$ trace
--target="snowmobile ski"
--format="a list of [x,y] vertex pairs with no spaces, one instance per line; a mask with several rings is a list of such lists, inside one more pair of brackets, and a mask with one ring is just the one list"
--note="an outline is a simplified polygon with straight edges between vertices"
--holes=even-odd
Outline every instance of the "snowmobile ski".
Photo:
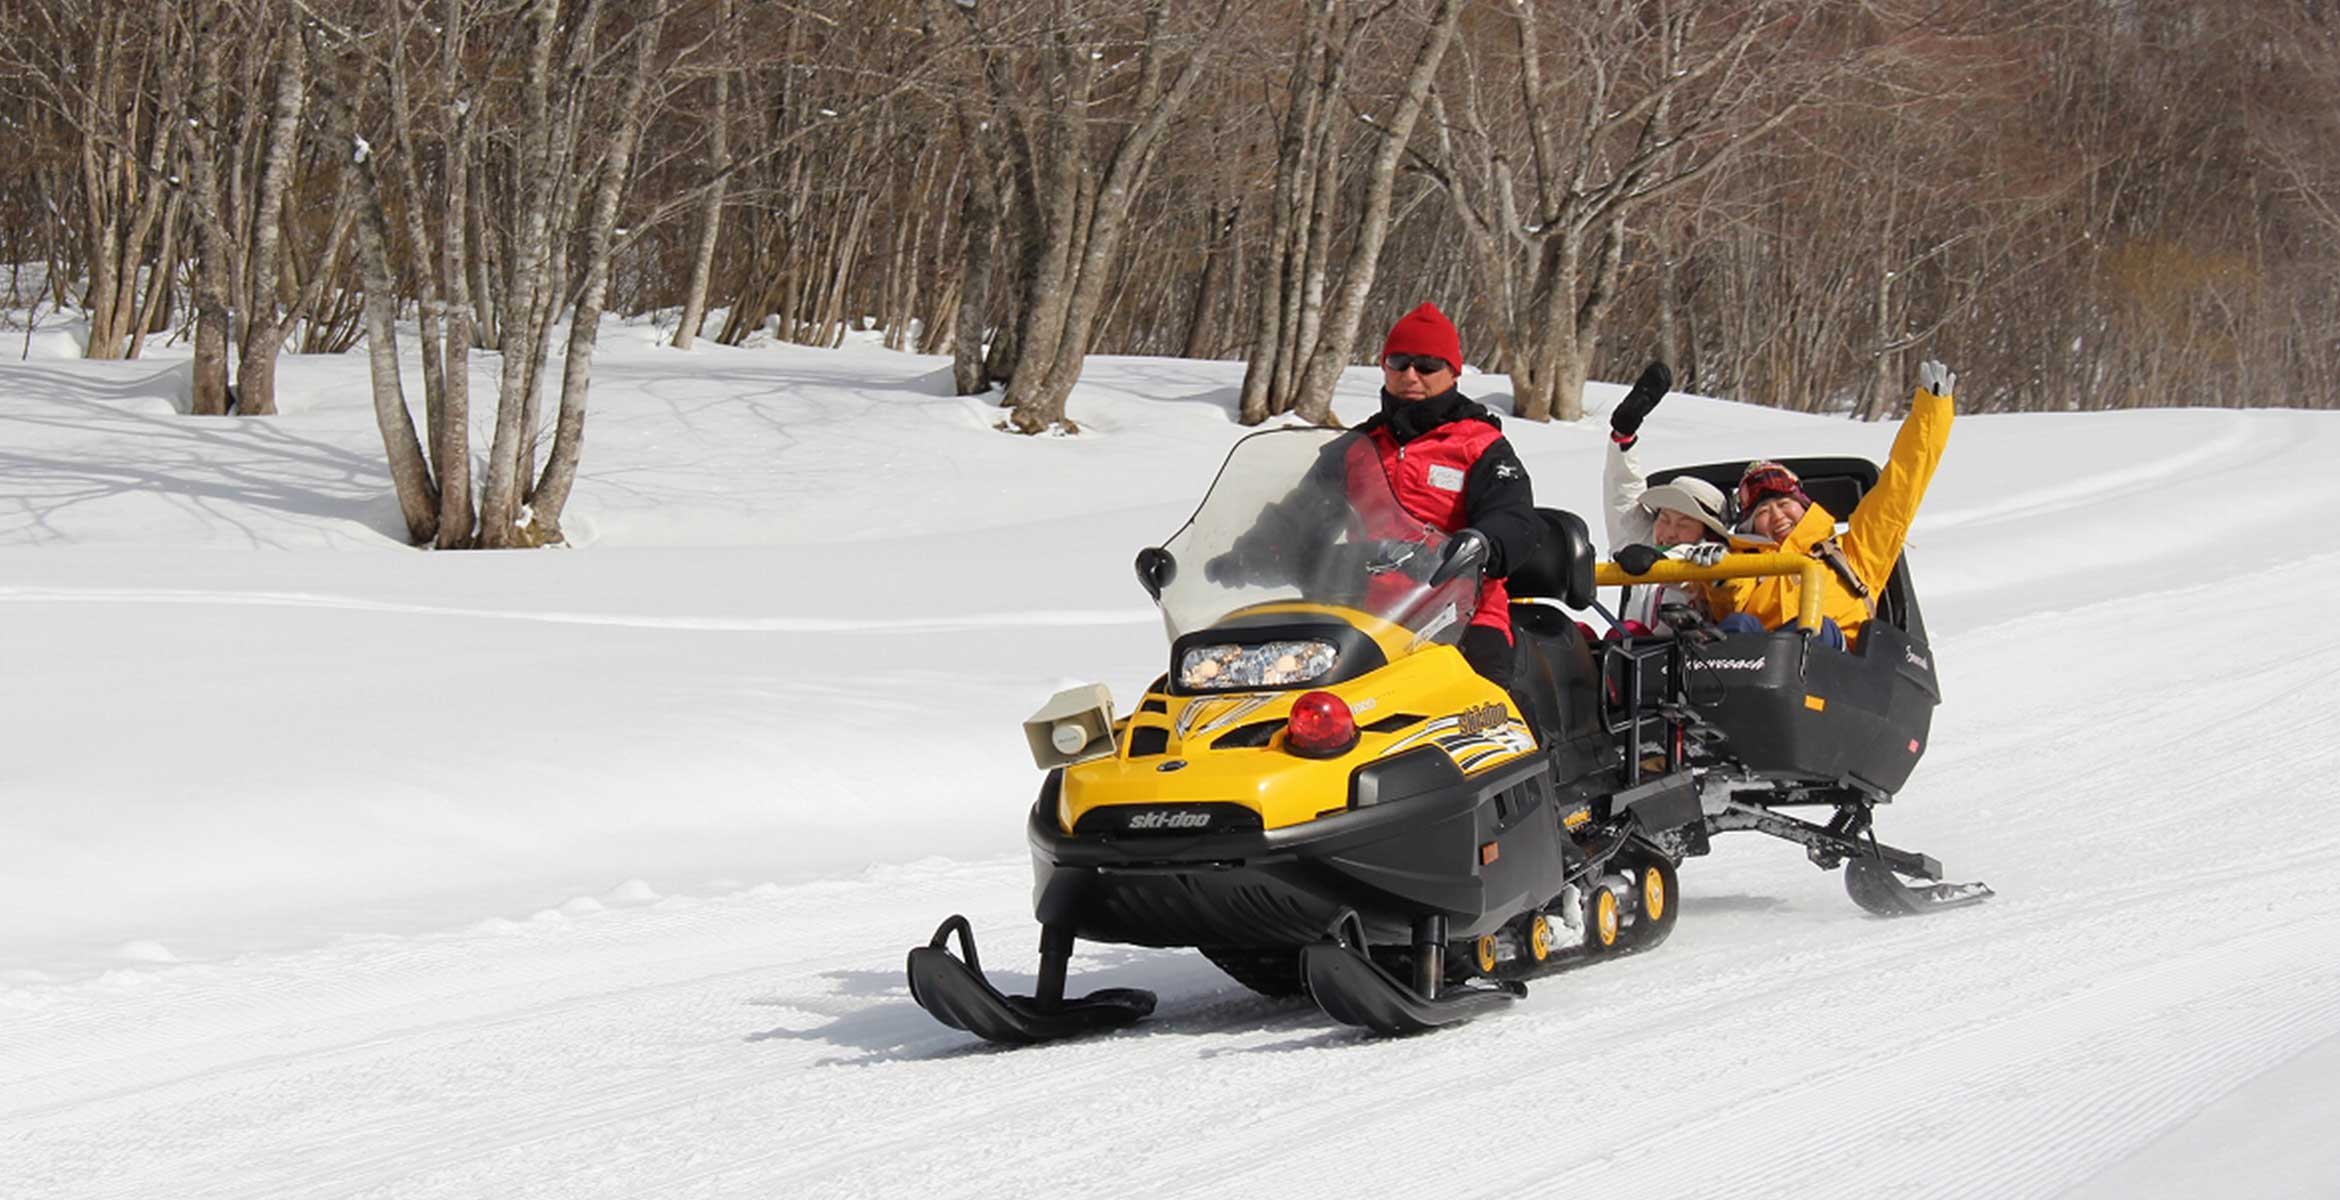
[[[1000,1044],[1031,1045],[1125,1026],[1152,1014],[1157,999],[1151,991],[1125,988],[1104,989],[1071,1001],[1061,999],[1063,957],[1069,957],[1069,937],[1059,952],[1044,933],[1041,996],[1010,996],[1002,993],[984,976],[968,920],[955,914],[942,923],[929,944],[908,951],[907,972],[912,999],[943,1023]],[[955,931],[964,958],[952,954],[946,943]],[[1052,978],[1058,996],[1044,999]]]
[[1978,903],[1994,895],[1993,890],[1983,883],[1932,883],[1918,887],[1904,883],[1890,866],[1876,858],[1861,857],[1847,860],[1844,866],[1844,881],[1848,895],[1863,909],[1875,915],[1893,917],[1944,910]]
[[1364,1027],[1387,1037],[1415,1034],[1462,1022],[1500,1009],[1526,994],[1526,984],[1502,979],[1489,986],[1451,986],[1428,998],[1397,980],[1362,953],[1343,944],[1327,941],[1302,948],[1302,967],[1310,992],[1322,1010],[1337,1022]]

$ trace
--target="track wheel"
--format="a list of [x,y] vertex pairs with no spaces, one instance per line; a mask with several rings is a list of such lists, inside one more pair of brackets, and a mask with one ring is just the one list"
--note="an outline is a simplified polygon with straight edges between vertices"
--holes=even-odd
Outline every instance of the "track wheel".
[[1628,949],[1639,951],[1654,947],[1670,935],[1678,914],[1680,901],[1678,876],[1671,861],[1659,855],[1644,859],[1635,875],[1642,902],[1633,923],[1625,932],[1623,940]]
[[1495,973],[1500,963],[1498,938],[1494,933],[1480,935],[1474,940],[1472,946],[1474,963],[1480,975],[1491,975]]
[[1621,905],[1616,891],[1605,883],[1591,888],[1586,900],[1584,943],[1587,950],[1596,953],[1608,952],[1617,945],[1623,932]]
[[1540,965],[1546,962],[1554,951],[1556,939],[1549,918],[1540,911],[1529,915],[1526,924],[1523,942],[1526,956],[1531,964]]

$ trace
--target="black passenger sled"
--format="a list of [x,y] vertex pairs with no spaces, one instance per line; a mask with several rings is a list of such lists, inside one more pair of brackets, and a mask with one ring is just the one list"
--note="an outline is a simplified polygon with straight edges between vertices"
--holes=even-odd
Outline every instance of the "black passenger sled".
[[[1605,723],[1622,744],[1636,748],[1636,767],[1694,773],[1704,819],[1691,828],[1683,853],[1701,854],[1714,833],[1750,829],[1799,843],[1824,870],[1845,866],[1848,895],[1871,912],[1894,915],[1977,902],[1992,894],[1983,884],[1945,884],[1939,861],[1879,842],[1873,830],[1875,810],[1901,789],[1927,748],[1940,685],[1906,554],[1875,597],[1876,614],[1843,651],[1824,644],[1803,628],[1728,635],[1686,613],[1671,614],[1685,626],[1674,636],[1627,638],[1609,644],[1604,660]],[[1880,468],[1863,458],[1827,457],[1785,460],[1813,501],[1837,515],[1849,513],[1877,480]],[[1714,571],[1663,563],[1646,576],[1632,576],[1613,563],[1600,566],[1601,582],[1631,586],[1714,577]],[[1722,462],[1656,473],[1653,486],[1689,474],[1729,492],[1747,464]],[[1824,568],[1800,564],[1810,592]],[[1784,810],[1826,810],[1820,821]]]

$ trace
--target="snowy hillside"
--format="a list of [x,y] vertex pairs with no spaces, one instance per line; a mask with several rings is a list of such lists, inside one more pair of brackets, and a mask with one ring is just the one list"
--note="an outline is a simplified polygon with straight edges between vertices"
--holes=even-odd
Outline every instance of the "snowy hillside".
[[[1123,1034],[1004,1054],[932,1022],[904,993],[901,954],[953,910],[973,917],[997,974],[1018,980],[1035,962],[1021,821],[1037,782],[1014,725],[1057,687],[1101,679],[1126,702],[1161,668],[1161,629],[1128,563],[1182,520],[1232,440],[1241,363],[1095,359],[1071,402],[1080,438],[1003,437],[987,405],[949,396],[947,363],[868,347],[665,350],[648,328],[605,334],[569,551],[429,555],[402,546],[359,357],[284,360],[278,419],[183,418],[184,361],[89,364],[38,338],[0,380],[0,1197],[1217,1195],[2328,1196],[2340,1193],[2340,835],[2332,779],[2340,767],[2340,550],[2324,517],[2340,505],[2340,418],[2283,410],[1961,418],[1910,550],[1946,687],[1930,753],[1881,830],[1998,889],[1990,905],[1900,923],[1868,919],[1788,846],[1729,841],[1684,867],[1681,927],[1661,951],[1546,980],[1508,1014],[1429,1038],[1374,1043],[1238,989],[1193,953],[1087,947],[1083,979],[1159,990],[1158,1019]],[[1893,430],[1677,395],[1643,430],[1651,462],[1885,450]],[[1605,427],[1509,425],[1543,503],[1593,511]],[[1353,420],[1373,410],[1371,372],[1354,372],[1338,409]]]

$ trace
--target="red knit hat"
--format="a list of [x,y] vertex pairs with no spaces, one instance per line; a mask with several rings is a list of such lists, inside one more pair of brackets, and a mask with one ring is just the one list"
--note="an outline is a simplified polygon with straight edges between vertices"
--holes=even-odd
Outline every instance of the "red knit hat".
[[1800,485],[1800,478],[1784,464],[1768,460],[1758,460],[1747,464],[1737,488],[1737,499],[1742,519],[1765,501],[1776,496],[1789,496],[1808,507],[1811,501]]
[[1458,372],[1462,362],[1461,342],[1456,327],[1434,304],[1425,302],[1398,320],[1391,328],[1381,351],[1381,359],[1385,360],[1392,354],[1434,355],[1442,359]]

